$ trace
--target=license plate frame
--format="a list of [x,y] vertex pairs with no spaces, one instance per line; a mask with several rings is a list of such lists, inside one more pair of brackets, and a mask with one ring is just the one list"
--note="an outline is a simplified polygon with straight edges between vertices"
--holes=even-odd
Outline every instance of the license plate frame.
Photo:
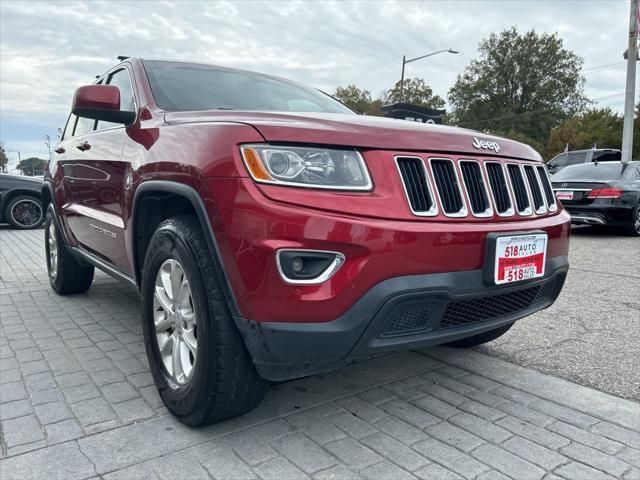
[[[483,271],[483,277],[485,284],[495,286],[511,286],[538,280],[544,277],[545,271],[546,256],[548,245],[548,234],[543,231],[538,230],[534,231],[494,233],[487,234],[487,246],[485,254],[485,261]],[[528,245],[528,247],[517,250],[518,255],[505,257],[505,247],[512,246]],[[523,274],[509,277],[505,272],[512,270],[518,271],[523,268]],[[533,251],[531,244],[538,245]],[[540,245],[542,245],[542,252],[539,251]]]
[[556,192],[556,198],[561,201],[572,201],[574,198],[574,191],[562,191],[562,190]]

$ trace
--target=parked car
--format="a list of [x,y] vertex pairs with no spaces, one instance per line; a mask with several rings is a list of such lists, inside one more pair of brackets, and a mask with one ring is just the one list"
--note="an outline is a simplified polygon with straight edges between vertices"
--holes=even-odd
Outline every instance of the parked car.
[[552,158],[547,164],[548,172],[553,175],[558,172],[566,166],[584,163],[598,162],[621,161],[621,151],[616,149],[589,149],[585,150],[578,150],[561,153]]
[[630,235],[640,236],[640,162],[634,161],[626,164],[619,162],[597,163],[575,165],[564,169],[553,177],[553,188],[556,195],[570,214],[572,223],[595,225],[603,225],[624,228]]
[[21,176],[4,174],[0,174],[0,222],[5,222],[18,229],[32,229],[40,227],[44,220],[44,211],[41,202],[42,179],[25,176]]
[[144,338],[151,371],[165,406],[185,424],[198,425],[237,416],[253,408],[262,399],[269,381],[280,381],[337,369],[360,355],[441,344],[469,347],[493,340],[506,332],[517,320],[554,303],[567,276],[570,218],[554,198],[546,170],[535,150],[518,142],[456,128],[358,115],[322,92],[274,76],[192,63],[127,59],[75,93],[69,119],[47,169],[45,184],[47,267],[52,288],[60,294],[85,292],[91,285],[95,266],[135,287],[141,294]]

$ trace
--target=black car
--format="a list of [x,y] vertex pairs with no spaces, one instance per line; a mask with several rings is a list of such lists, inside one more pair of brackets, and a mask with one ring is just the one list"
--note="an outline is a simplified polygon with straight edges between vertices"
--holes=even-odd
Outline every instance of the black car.
[[621,160],[621,151],[617,149],[587,149],[583,150],[577,150],[561,153],[550,160],[547,164],[547,168],[550,174],[554,174],[566,167],[572,165],[584,163],[598,162],[619,161]]
[[566,167],[552,177],[552,185],[557,197],[571,216],[573,223],[579,224],[602,225],[622,227],[632,235],[640,236],[640,161],[633,161],[626,164],[619,162],[593,163],[582,164]]
[[44,216],[41,201],[41,196],[42,180],[37,178],[31,177],[0,174],[0,222],[5,222],[18,229],[32,229],[37,228],[43,224]]

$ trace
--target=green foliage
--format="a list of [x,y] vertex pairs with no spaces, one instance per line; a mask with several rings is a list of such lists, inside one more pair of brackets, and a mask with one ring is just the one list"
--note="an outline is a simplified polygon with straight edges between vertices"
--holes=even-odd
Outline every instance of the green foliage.
[[8,158],[5,151],[4,144],[0,142],[0,172],[6,172],[6,170],[8,162]]
[[623,127],[623,117],[607,108],[589,110],[568,120],[552,130],[548,144],[548,152],[550,157],[562,152],[568,143],[571,150],[587,149],[592,147],[595,142],[600,148],[621,148]]
[[371,107],[372,99],[370,92],[367,90],[359,88],[352,84],[345,87],[337,87],[333,95],[337,99],[352,109],[360,113],[368,113]]
[[41,175],[45,168],[46,164],[46,160],[35,157],[30,157],[23,160],[17,165],[17,169],[22,171],[26,175]]
[[496,132],[518,132],[541,143],[547,139],[551,128],[583,110],[589,103],[583,92],[584,79],[580,74],[584,59],[564,48],[562,39],[556,34],[539,34],[534,31],[520,33],[513,27],[496,34],[492,34],[479,45],[480,57],[469,64],[449,92],[448,98],[452,108],[452,119],[454,123],[465,127]]
[[440,109],[444,107],[445,101],[439,96],[433,94],[432,88],[427,85],[423,79],[419,78],[409,78],[404,80],[403,85],[403,92],[401,96],[400,91],[401,83],[399,80],[392,89],[386,92],[386,97],[387,103],[396,103],[403,102],[429,108]]

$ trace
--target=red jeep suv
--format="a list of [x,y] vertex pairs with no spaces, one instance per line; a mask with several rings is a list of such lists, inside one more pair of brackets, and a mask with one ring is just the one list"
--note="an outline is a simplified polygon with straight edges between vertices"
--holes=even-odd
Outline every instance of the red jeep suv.
[[510,140],[456,128],[358,115],[322,92],[280,78],[239,70],[199,64],[126,58],[90,85],[77,88],[68,122],[48,166],[42,195],[46,214],[45,245],[50,284],[59,295],[85,292],[91,285],[95,267],[136,287],[141,293],[144,337],[151,371],[166,406],[182,421],[193,426],[241,415],[261,401],[269,381],[280,381],[340,368],[359,355],[442,344],[465,348],[498,338],[517,320],[552,304],[560,293],[568,270],[569,216],[556,201],[544,166],[534,149]]

